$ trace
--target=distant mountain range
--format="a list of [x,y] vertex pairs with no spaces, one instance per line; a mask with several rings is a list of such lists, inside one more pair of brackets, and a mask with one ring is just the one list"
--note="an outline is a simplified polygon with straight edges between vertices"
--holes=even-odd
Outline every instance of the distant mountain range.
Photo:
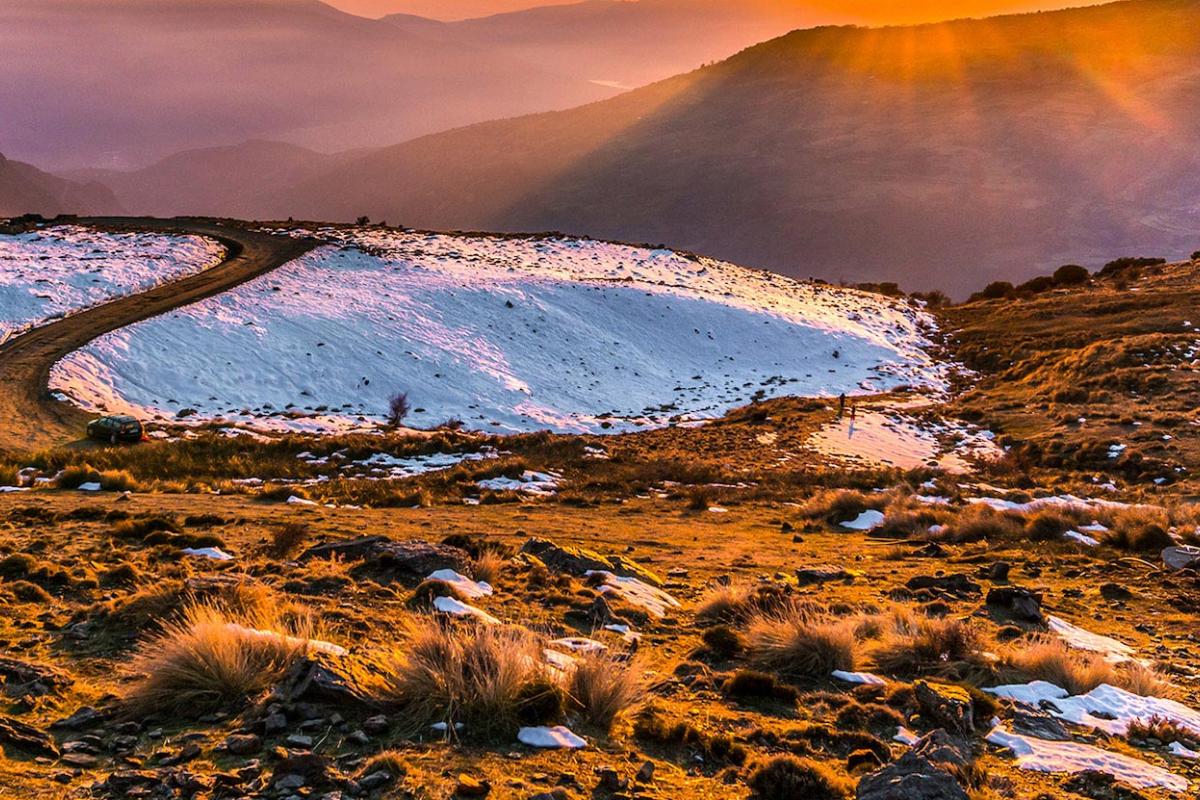
[[299,217],[351,219],[359,215],[422,227],[514,231],[556,230],[638,242],[663,243],[794,275],[856,280],[895,280],[912,288],[943,288],[961,294],[993,279],[1019,280],[1070,260],[1095,264],[1122,254],[1184,255],[1200,247],[1200,4],[1195,0],[1134,0],[1100,7],[903,28],[827,28],[799,31],[748,50],[719,64],[577,109],[476,125],[380,150],[280,193],[262,211]]
[[98,182],[79,182],[67,180],[42,171],[31,165],[7,159],[0,154],[0,216],[14,216],[26,213],[37,213],[46,216],[54,216],[64,213],[98,214],[123,212],[122,208],[110,189]]

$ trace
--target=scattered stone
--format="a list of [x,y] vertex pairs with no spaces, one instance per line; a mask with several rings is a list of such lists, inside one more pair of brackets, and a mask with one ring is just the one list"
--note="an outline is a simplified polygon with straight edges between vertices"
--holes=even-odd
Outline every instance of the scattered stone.
[[391,773],[385,770],[378,770],[359,779],[358,783],[360,788],[368,792],[381,788],[393,782],[396,778]]
[[455,791],[456,796],[468,798],[479,798],[486,797],[491,791],[491,785],[486,781],[482,781],[466,774],[459,774]]
[[954,735],[943,729],[937,729],[925,735],[912,745],[912,752],[938,766],[959,769],[966,767],[972,760],[971,746],[967,740]]
[[915,576],[906,583],[906,587],[912,591],[918,591],[924,589],[930,590],[945,596],[959,598],[979,595],[982,591],[982,587],[968,578],[965,574],[958,573],[944,576]]
[[461,548],[418,540],[394,541],[384,536],[371,536],[348,541],[322,544],[309,549],[299,557],[301,562],[316,558],[335,558],[362,562],[355,572],[366,572],[378,578],[419,582],[432,572],[444,569],[451,569],[459,573],[468,571],[471,559],[469,553]]
[[90,706],[83,706],[69,716],[51,723],[50,728],[56,729],[76,731],[91,727],[109,719],[113,716],[112,711],[100,711]]
[[1068,791],[1095,800],[1148,800],[1147,796],[1133,788],[1117,781],[1115,777],[1107,773],[1094,770],[1085,770],[1072,776],[1063,783],[1063,788]]
[[922,715],[933,724],[959,735],[969,737],[974,733],[972,702],[969,692],[961,687],[948,684],[919,680],[912,685]]
[[835,581],[853,581],[855,577],[854,573],[832,566],[820,566],[796,569],[795,576],[800,586],[805,586]]
[[986,599],[987,605],[1002,609],[1016,619],[1038,623],[1044,622],[1044,617],[1041,610],[1042,595],[1022,587],[1010,586],[993,588],[989,591]]
[[356,708],[362,710],[375,710],[378,706],[372,698],[372,693],[369,687],[373,678],[381,673],[381,669],[367,658],[314,651],[304,658],[298,660],[276,689],[275,695],[279,700],[294,703],[300,702],[329,704],[339,708]]
[[299,734],[292,734],[285,739],[285,743],[290,747],[296,748],[309,749],[313,746],[314,739],[310,736]]
[[254,734],[251,733],[247,734],[236,734],[232,735],[226,739],[225,743],[227,751],[231,754],[240,756],[251,755],[260,751],[262,747],[262,741],[260,737]]
[[1099,591],[1102,597],[1107,600],[1114,601],[1123,601],[1131,599],[1134,596],[1132,592],[1120,584],[1110,582],[1101,585]]
[[1011,567],[1009,563],[1002,561],[996,561],[988,569],[986,573],[988,580],[995,582],[1002,582],[1007,581]]
[[372,735],[378,735],[386,732],[390,725],[388,717],[384,715],[374,715],[364,720],[362,728],[365,732]]
[[45,732],[13,718],[0,716],[0,744],[36,756],[55,758],[59,757],[59,750],[49,735]]
[[1061,721],[1043,710],[1024,705],[1017,705],[1012,708],[1009,721],[1014,732],[1039,739],[1053,741],[1069,741],[1071,736]]
[[651,782],[653,778],[655,767],[654,763],[650,761],[645,761],[635,776],[635,781],[640,784],[645,784]]
[[521,548],[521,553],[537,557],[552,571],[563,572],[580,577],[591,571],[598,572],[610,572],[620,577],[633,577],[660,589],[664,582],[656,574],[621,555],[605,556],[589,549],[560,546],[547,540],[534,537],[527,541]]
[[926,759],[910,751],[901,756],[896,762],[866,776],[859,781],[856,791],[856,800],[970,800],[955,778]]

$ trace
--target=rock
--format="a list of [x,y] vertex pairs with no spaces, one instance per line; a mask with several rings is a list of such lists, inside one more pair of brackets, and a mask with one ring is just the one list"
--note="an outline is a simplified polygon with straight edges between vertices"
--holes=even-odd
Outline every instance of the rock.
[[597,773],[599,778],[598,789],[606,792],[613,793],[623,791],[628,787],[628,781],[620,777],[619,773],[614,769],[610,767],[603,767],[598,769]]
[[113,711],[101,711],[89,706],[83,706],[69,716],[51,723],[50,728],[75,731],[81,730],[111,719]]
[[267,715],[263,721],[264,733],[269,736],[281,733],[287,729],[288,723],[286,716],[278,711]]
[[486,797],[491,791],[491,785],[486,781],[482,781],[466,774],[459,774],[457,781],[457,785],[455,791],[456,796],[467,798],[479,798]]
[[279,699],[292,703],[314,703],[329,704],[342,709],[353,708],[363,711],[377,710],[377,703],[372,699],[371,682],[382,673],[382,668],[367,658],[315,651],[296,662],[276,689],[275,694]]
[[1180,570],[1188,568],[1197,568],[1200,564],[1200,547],[1190,546],[1166,547],[1161,553],[1161,558],[1168,567],[1173,570]]
[[532,555],[541,560],[550,570],[580,576],[590,571],[608,571],[620,577],[632,577],[659,588],[663,587],[663,581],[657,575],[634,562],[620,555],[604,556],[594,551],[582,548],[563,547],[544,539],[532,538],[522,546],[521,553]]
[[362,727],[365,732],[372,735],[378,735],[384,733],[389,729],[390,723],[388,717],[382,714],[372,716],[364,720]]
[[[274,781],[276,786],[280,786],[280,781],[287,781],[286,786],[292,789],[302,786],[317,787],[328,785],[332,782],[332,773],[329,759],[322,755],[311,753],[300,753],[286,756],[278,760],[274,769]],[[300,778],[298,783],[293,779]]]
[[969,738],[974,732],[972,702],[969,692],[961,687],[948,684],[919,680],[912,685],[922,715],[932,723],[952,733]]
[[856,575],[843,569],[830,566],[820,566],[796,569],[795,576],[799,585],[804,586],[835,581],[853,581]]
[[945,596],[960,598],[981,594],[982,587],[968,578],[965,574],[957,573],[945,576],[915,576],[905,584],[908,589],[914,591],[925,589],[931,590]]
[[377,578],[418,582],[434,571],[448,568],[463,573],[469,571],[470,554],[461,548],[418,540],[395,541],[383,536],[371,536],[348,541],[322,544],[309,549],[300,556],[301,562],[316,558],[336,558],[362,562],[355,570],[356,573],[368,573]]
[[368,792],[369,792],[387,785],[395,781],[396,777],[386,770],[378,770],[369,774],[358,780],[359,787]]
[[0,716],[0,744],[31,755],[55,758],[59,756],[59,749],[47,733],[13,718]]
[[960,769],[968,765],[973,759],[970,745],[968,741],[943,729],[937,729],[920,738],[912,747],[912,752],[937,766],[945,768]]
[[305,749],[311,749],[314,741],[312,737],[300,734],[291,734],[285,740],[285,744],[292,748]]
[[645,761],[635,776],[635,782],[642,784],[651,782],[653,778],[655,767],[654,763],[650,761]]
[[6,693],[14,697],[34,696],[38,697],[57,692],[70,686],[73,682],[70,678],[57,670],[50,667],[8,657],[0,657],[0,684],[4,684]]
[[254,734],[250,733],[248,734],[233,734],[226,739],[225,744],[227,751],[231,754],[240,756],[251,755],[260,751],[262,747],[262,741],[260,737]]
[[1118,782],[1115,777],[1107,773],[1094,770],[1085,770],[1072,776],[1063,783],[1063,787],[1066,791],[1095,800],[1148,800],[1147,796],[1129,786]]
[[1041,609],[1042,598],[1040,594],[1022,587],[1007,586],[994,588],[989,591],[986,600],[987,605],[1002,609],[1016,619],[1032,622],[1041,623],[1044,619]]
[[1110,582],[1100,585],[1099,592],[1104,599],[1112,601],[1122,601],[1132,599],[1133,593],[1125,587],[1115,583]]
[[863,777],[857,785],[856,800],[969,800],[968,795],[953,776],[940,769],[928,760],[910,751],[895,762]]
[[1017,705],[1012,708],[1009,721],[1013,731],[1019,734],[1052,741],[1068,741],[1072,738],[1062,722],[1045,711],[1022,705]]
[[156,787],[162,782],[155,772],[143,770],[125,770],[112,773],[102,782],[101,786],[107,793],[120,797],[134,796],[131,790],[148,787]]
[[993,582],[1002,582],[1007,581],[1011,567],[1009,563],[1002,561],[996,561],[988,569],[986,573],[986,577]]

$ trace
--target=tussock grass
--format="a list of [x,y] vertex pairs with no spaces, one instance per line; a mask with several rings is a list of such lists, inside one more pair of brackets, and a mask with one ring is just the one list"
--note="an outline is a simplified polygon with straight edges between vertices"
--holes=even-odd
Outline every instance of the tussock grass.
[[1043,680],[1059,686],[1073,694],[1085,693],[1104,683],[1116,684],[1116,672],[1113,666],[1105,661],[1099,654],[1073,649],[1057,638],[1042,636],[1009,648],[1001,655],[1000,671],[1002,675],[1009,675],[1013,681]]
[[781,611],[794,605],[796,600],[790,588],[781,584],[732,584],[713,589],[702,598],[695,609],[697,620],[703,624],[728,623],[744,623],[756,615]]
[[1110,529],[1101,535],[1101,542],[1117,549],[1132,552],[1157,552],[1176,543],[1167,531],[1171,525],[1170,516],[1164,509],[1138,506],[1126,509],[1122,509],[1113,515]]
[[267,607],[252,615],[237,614],[218,605],[200,604],[185,608],[180,620],[165,623],[161,632],[146,640],[135,654],[129,670],[137,678],[122,700],[125,711],[135,717],[162,714],[193,716],[240,704],[266,691],[308,650],[312,631],[312,620],[285,619],[281,609]]
[[746,782],[760,800],[794,800],[799,797],[808,800],[844,800],[851,795],[848,781],[834,773],[827,767],[813,760],[789,755],[779,755],[755,764]]
[[857,644],[852,623],[845,620],[837,620],[804,610],[795,608],[782,612],[761,615],[752,620],[747,633],[749,660],[755,668],[777,674],[789,681],[827,680],[834,670],[853,670],[857,663]]
[[1001,512],[983,504],[975,504],[963,509],[955,519],[938,536],[930,537],[940,541],[959,543],[967,543],[983,541],[1016,541],[1024,534],[1023,520],[1019,515],[1006,512]]
[[831,524],[836,524],[853,519],[869,508],[878,508],[884,502],[882,498],[869,496],[860,491],[847,489],[818,491],[802,505],[797,513],[804,519],[821,519]]
[[918,616],[910,611],[896,610],[885,623],[879,643],[870,652],[871,659],[881,671],[895,676],[914,677],[925,675],[954,675],[983,664],[984,636],[971,622],[949,618],[938,619]]
[[395,706],[408,731],[426,733],[434,723],[447,722],[452,733],[456,723],[463,723],[463,734],[473,739],[510,741],[521,725],[536,725],[560,720],[565,713],[566,695],[544,659],[542,641],[526,629],[494,626],[444,626],[433,620],[417,624],[409,640],[388,659],[382,699]]
[[278,559],[284,559],[294,555],[309,538],[311,533],[310,527],[307,523],[296,521],[282,523],[272,529],[268,550],[269,555]]
[[473,578],[477,581],[493,584],[507,565],[509,559],[498,550],[490,547],[484,547],[472,558],[470,570]]
[[638,704],[644,695],[644,687],[635,662],[621,661],[606,653],[590,653],[580,656],[570,673],[567,688],[572,705],[579,709],[588,723],[606,733],[611,731],[616,721]]

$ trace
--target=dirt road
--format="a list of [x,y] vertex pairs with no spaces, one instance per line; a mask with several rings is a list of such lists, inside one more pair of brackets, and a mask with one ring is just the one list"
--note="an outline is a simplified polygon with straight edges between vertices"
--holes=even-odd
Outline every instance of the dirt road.
[[124,297],[31,330],[0,345],[0,451],[27,451],[68,444],[82,439],[88,416],[79,409],[53,398],[48,389],[50,370],[57,361],[101,335],[225,291],[272,270],[312,249],[317,242],[246,231],[210,220],[129,218],[95,218],[79,220],[82,224],[108,229],[194,234],[218,240],[227,248],[225,261],[209,269],[137,294]]

